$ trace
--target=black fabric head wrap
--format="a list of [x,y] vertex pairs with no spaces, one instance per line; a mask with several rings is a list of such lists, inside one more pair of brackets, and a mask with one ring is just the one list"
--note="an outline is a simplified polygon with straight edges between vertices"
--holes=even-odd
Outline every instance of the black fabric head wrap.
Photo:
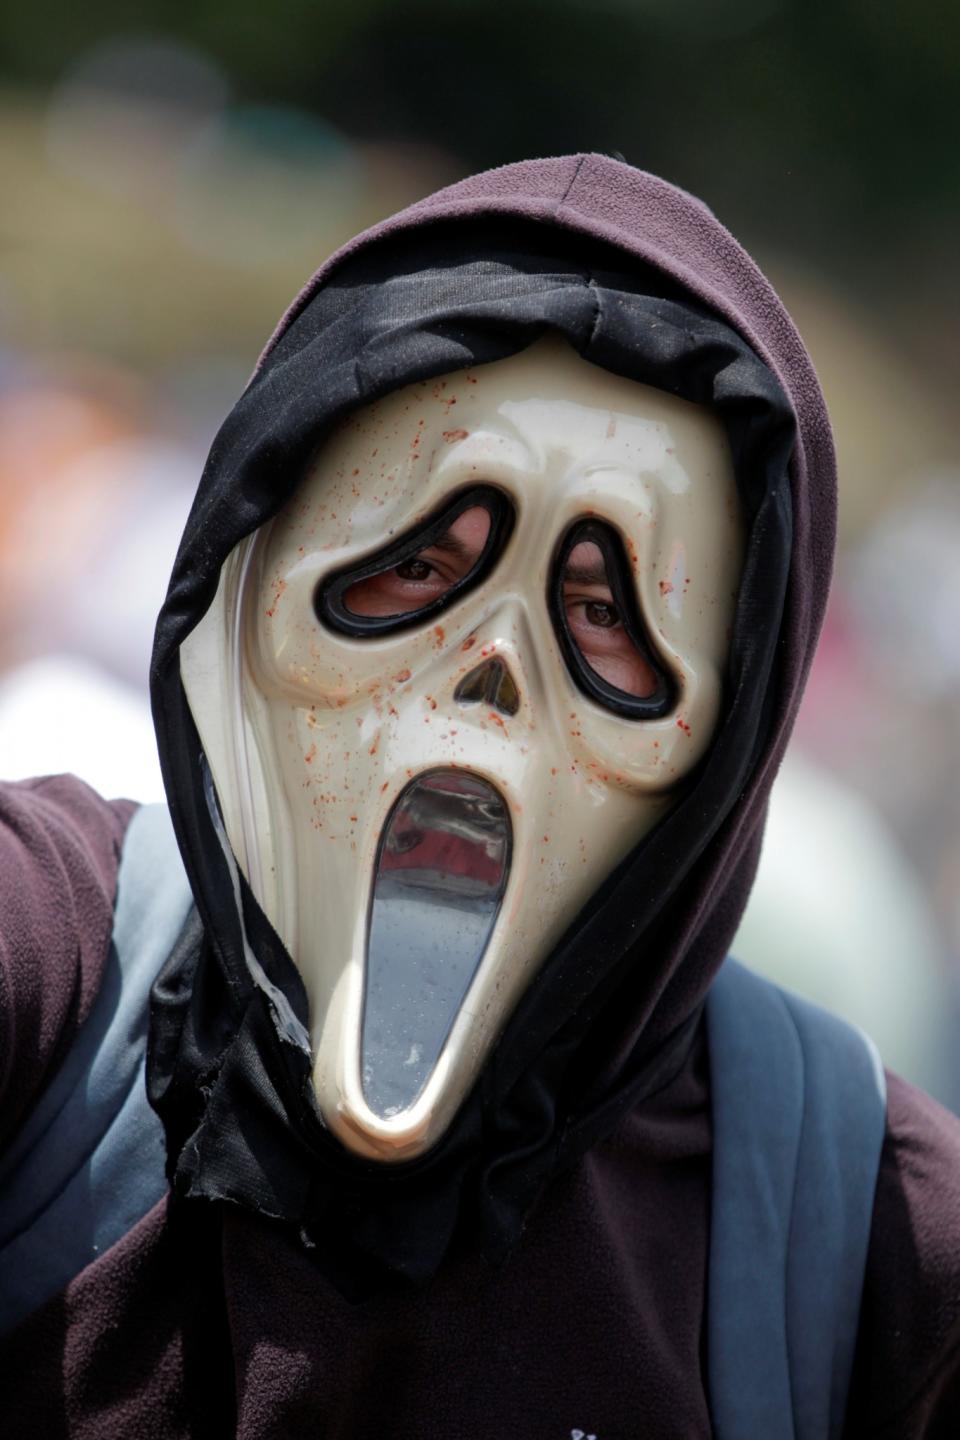
[[[374,245],[336,269],[282,333],[216,438],[193,507],[157,630],[152,676],[154,708],[167,792],[198,908],[155,987],[151,1018],[148,1092],[167,1129],[170,1179],[176,1196],[230,1201],[290,1226],[344,1292],[358,1294],[401,1277],[421,1283],[433,1274],[454,1242],[501,1258],[517,1240],[525,1217],[552,1173],[575,1160],[629,1108],[671,1078],[686,1056],[706,988],[724,954],[740,910],[728,904],[699,918],[693,943],[679,956],[698,866],[709,847],[724,843],[723,826],[764,745],[777,675],[775,660],[791,551],[791,508],[787,472],[796,430],[790,405],[772,372],[728,325],[622,253],[574,242],[534,221],[444,222]],[[285,1037],[270,1001],[248,972],[232,885],[204,795],[204,760],[179,676],[178,647],[213,600],[222,564],[237,543],[277,512],[296,487],[323,436],[345,413],[403,385],[515,354],[552,329],[588,361],[715,410],[727,428],[748,530],[744,571],[726,680],[725,711],[712,749],[676,807],[600,887],[531,983],[446,1136],[427,1155],[399,1166],[369,1163],[344,1150],[324,1128],[314,1102],[308,1056]],[[306,1024],[308,1004],[298,972],[244,883],[241,887],[248,938],[264,970]],[[756,847],[742,860],[744,902]]]

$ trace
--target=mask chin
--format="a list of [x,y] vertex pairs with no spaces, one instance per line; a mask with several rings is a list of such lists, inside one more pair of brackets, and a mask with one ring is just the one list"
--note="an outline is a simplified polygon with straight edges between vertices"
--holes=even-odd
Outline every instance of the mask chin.
[[[543,341],[522,354],[434,384],[410,386],[359,412],[329,440],[291,503],[226,563],[215,604],[181,649],[181,675],[220,797],[227,834],[255,895],[301,971],[309,997],[314,1086],[322,1119],[349,1149],[385,1162],[411,1159],[436,1144],[470,1090],[529,981],[600,884],[665,813],[708,747],[720,712],[721,679],[739,581],[742,546],[739,505],[726,437],[717,419],[699,407],[588,365],[558,341]],[[623,614],[632,661],[610,650],[615,615]],[[422,614],[393,598],[421,586],[430,599]],[[633,694],[604,676],[642,674]]]

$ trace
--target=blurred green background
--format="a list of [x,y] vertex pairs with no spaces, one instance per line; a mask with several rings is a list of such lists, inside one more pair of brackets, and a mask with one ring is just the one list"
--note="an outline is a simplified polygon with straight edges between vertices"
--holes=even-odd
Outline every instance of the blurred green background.
[[316,266],[344,238],[425,193],[474,170],[528,156],[588,149],[612,152],[700,194],[756,257],[783,295],[812,351],[834,419],[841,467],[841,548],[834,602],[799,730],[800,762],[785,775],[750,947],[830,991],[852,979],[850,1010],[891,1035],[880,1048],[936,1089],[919,1060],[934,1042],[909,1021],[911,991],[926,1016],[950,1014],[960,943],[960,414],[958,404],[960,7],[928,0],[565,0],[509,4],[298,0],[56,4],[7,6],[0,42],[0,673],[0,772],[77,767],[102,787],[149,797],[159,780],[142,758],[150,743],[142,708],[151,625],[202,456],[283,308]]
[[439,183],[476,169],[531,155],[589,149],[615,152],[700,194],[765,264],[789,300],[818,360],[835,414],[845,463],[844,530],[901,480],[904,465],[956,456],[960,427],[953,398],[960,314],[956,253],[960,214],[957,97],[960,80],[960,8],[943,3],[790,3],[786,0],[560,0],[556,4],[390,3],[380,0],[276,3],[107,4],[8,7],[0,43],[0,168],[4,181],[0,315],[8,343],[29,350],[77,347],[155,372],[215,355],[251,359],[290,295],[323,255],[345,235]]

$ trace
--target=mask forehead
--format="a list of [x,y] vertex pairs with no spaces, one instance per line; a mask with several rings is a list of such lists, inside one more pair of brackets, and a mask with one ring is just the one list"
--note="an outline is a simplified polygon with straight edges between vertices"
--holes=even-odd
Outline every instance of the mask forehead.
[[[474,603],[492,601],[533,578],[545,587],[553,550],[564,527],[580,516],[596,515],[612,522],[622,534],[644,606],[665,642],[691,652],[714,650],[729,633],[729,597],[739,582],[742,544],[740,509],[725,434],[716,416],[674,396],[610,374],[582,360],[563,342],[549,338],[510,359],[404,388],[356,413],[327,441],[291,503],[272,525],[260,562],[268,599],[262,616],[282,637],[290,682],[294,685],[303,647],[291,648],[290,627],[299,630],[314,666],[323,664],[310,605],[295,620],[291,584],[299,600],[328,573],[360,560],[430,516],[451,494],[481,482],[504,488],[519,518],[511,550]],[[324,647],[346,690],[378,674],[385,652],[435,648],[436,632],[360,650],[324,638]]]
[[575,480],[601,487],[603,473],[619,469],[674,496],[688,494],[699,476],[706,482],[729,466],[722,427],[713,416],[683,400],[611,374],[578,358],[563,341],[548,339],[509,359],[403,388],[355,413],[328,438],[294,498],[273,526],[271,539],[278,550],[296,535],[298,548],[321,554],[352,556],[426,514],[453,485],[524,476],[519,504],[535,504],[544,490],[554,499],[558,488]]
[[[224,573],[218,604],[182,651],[183,676],[224,809],[228,834],[260,901],[300,968],[310,999],[314,1078],[321,1111],[346,1144],[381,1159],[405,1158],[432,1145],[456,1111],[524,987],[598,885],[663,815],[706,750],[716,726],[742,556],[739,504],[725,435],[716,417],[680,399],[604,372],[551,339],[507,360],[405,388],[358,412],[329,437],[290,504]],[[364,564],[477,485],[496,494],[513,518],[509,536],[488,571],[435,617],[377,636],[339,633],[318,614],[317,597],[330,576]],[[652,652],[672,680],[674,701],[654,719],[628,719],[585,692],[568,665],[550,601],[563,536],[587,521],[612,535]],[[419,939],[382,900],[417,866],[386,857],[408,845],[424,860],[410,885],[463,895],[457,872],[471,863],[488,908],[436,903],[422,912]],[[375,965],[404,983],[382,987]],[[440,991],[443,1010],[422,1022]]]

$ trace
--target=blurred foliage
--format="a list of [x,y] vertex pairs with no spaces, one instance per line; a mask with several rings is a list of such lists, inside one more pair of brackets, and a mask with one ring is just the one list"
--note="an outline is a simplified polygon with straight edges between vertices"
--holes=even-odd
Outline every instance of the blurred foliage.
[[101,0],[83,8],[57,0],[43,7],[8,6],[0,46],[0,79],[54,83],[79,52],[116,34],[151,33],[193,43],[225,69],[240,102],[286,102],[308,107],[360,139],[394,136],[437,143],[474,169],[527,155],[590,148],[623,153],[632,163],[669,175],[724,210],[757,218],[773,239],[834,251],[839,240],[858,252],[879,223],[887,230],[884,253],[899,240],[935,247],[960,210],[960,171],[956,147],[960,8],[938,0],[608,0],[518,0],[509,7],[466,0],[327,0],[321,5],[282,0],[266,7],[252,0]]
[[0,172],[16,203],[0,210],[0,318],[6,343],[24,352],[86,351],[169,376],[182,397],[219,368],[225,393],[236,387],[285,304],[319,260],[347,236],[460,174],[525,156],[591,148],[614,153],[699,193],[748,245],[787,299],[812,351],[831,403],[845,480],[843,530],[859,529],[876,505],[924,468],[952,461],[960,441],[954,393],[960,316],[956,260],[960,186],[957,152],[960,7],[930,0],[515,0],[510,7],[467,0],[324,0],[276,0],[270,8],[245,0],[98,0],[83,8],[55,0],[44,8],[8,7],[0,40]]

